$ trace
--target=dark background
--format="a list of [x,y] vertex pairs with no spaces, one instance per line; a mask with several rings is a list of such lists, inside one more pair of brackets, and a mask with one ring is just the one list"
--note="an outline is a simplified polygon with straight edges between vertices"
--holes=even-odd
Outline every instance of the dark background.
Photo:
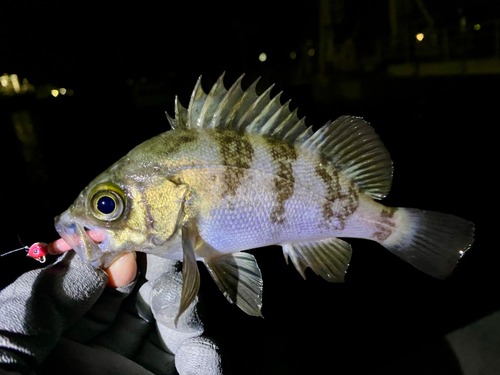
[[[0,72],[29,80],[19,92],[5,89],[0,94],[0,125],[2,150],[3,252],[37,241],[51,242],[57,238],[52,219],[67,208],[89,181],[140,142],[169,129],[164,110],[172,115],[175,94],[185,106],[199,74],[206,92],[224,70],[226,87],[245,72],[244,89],[260,75],[259,93],[275,82],[274,95],[284,89],[282,101],[293,98],[292,105],[316,127],[343,114],[362,116],[373,125],[394,159],[394,186],[384,204],[446,212],[475,222],[477,239],[452,276],[443,282],[424,275],[372,242],[351,239],[353,258],[344,284],[329,284],[308,270],[305,282],[291,265],[286,265],[279,247],[252,250],[262,270],[264,284],[264,319],[251,318],[225,301],[205,269],[201,270],[207,334],[217,338],[229,365],[237,374],[367,373],[388,372],[394,363],[419,358],[411,367],[428,366],[423,374],[442,365],[442,373],[459,374],[459,365],[448,350],[428,350],[442,347],[445,334],[498,310],[498,246],[494,239],[497,207],[496,157],[500,74],[487,68],[498,62],[500,5],[491,1],[424,1],[377,1],[311,1],[296,5],[261,0],[229,5],[185,2],[151,7],[142,2],[129,7],[52,2],[2,4]],[[1,286],[7,285],[23,272],[41,266],[20,252],[0,258]],[[451,74],[444,64],[448,62],[476,63],[478,70]],[[417,68],[433,62],[441,66],[435,74],[420,73]],[[417,67],[414,74],[391,75],[392,67]],[[427,36],[419,44],[414,36],[421,31]],[[257,59],[262,52],[267,53],[267,61]],[[395,13],[389,12],[390,4],[398,6]],[[51,96],[51,90],[60,90],[57,97]]]

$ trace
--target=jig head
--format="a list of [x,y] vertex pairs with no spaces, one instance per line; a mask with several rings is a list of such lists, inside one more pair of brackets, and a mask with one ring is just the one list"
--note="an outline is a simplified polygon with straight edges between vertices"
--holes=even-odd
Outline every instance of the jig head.
[[2,257],[11,253],[23,250],[27,251],[27,256],[32,258],[36,260],[41,263],[45,263],[48,252],[47,248],[47,244],[43,242],[37,242],[30,246],[31,247],[26,246],[19,248],[0,255]]

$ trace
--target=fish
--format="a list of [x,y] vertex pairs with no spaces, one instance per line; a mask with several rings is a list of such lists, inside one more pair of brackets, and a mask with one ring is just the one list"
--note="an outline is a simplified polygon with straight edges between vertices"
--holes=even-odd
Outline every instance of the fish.
[[139,251],[182,262],[183,285],[178,318],[198,294],[200,283],[198,262],[202,262],[225,297],[249,315],[261,316],[263,283],[260,269],[254,256],[245,250],[274,245],[281,246],[287,263],[291,261],[303,278],[308,267],[328,282],[343,282],[351,259],[351,245],[341,238],[359,238],[375,241],[419,270],[436,278],[447,278],[474,241],[474,224],[468,220],[447,214],[410,208],[388,207],[379,202],[390,192],[394,166],[389,153],[371,125],[360,117],[345,115],[326,123],[316,131],[297,115],[297,109],[290,111],[289,102],[281,104],[281,93],[271,96],[274,84],[258,96],[256,89],[259,78],[244,91],[241,84],[244,74],[227,90],[223,73],[207,94],[203,89],[199,76],[186,109],[175,96],[174,117],[166,113],[171,129],[140,144],[89,183],[69,208],[54,220],[57,232],[85,261],[97,267],[107,267],[123,252]]

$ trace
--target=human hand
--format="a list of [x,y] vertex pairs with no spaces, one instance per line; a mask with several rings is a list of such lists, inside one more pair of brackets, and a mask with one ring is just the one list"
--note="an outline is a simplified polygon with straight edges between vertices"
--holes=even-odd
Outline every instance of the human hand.
[[[180,318],[176,327],[173,322],[178,311],[182,286],[182,274],[176,270],[174,262],[151,256],[146,274],[148,281],[136,277],[137,263],[134,253],[123,255],[104,272],[84,263],[74,252],[67,252],[49,267],[28,272],[0,292],[0,368],[15,373],[66,373],[173,374],[178,373],[209,374],[221,374],[220,359],[216,347],[210,339],[202,336],[203,325],[198,313],[197,299]],[[56,252],[58,245],[65,246],[61,243],[54,243],[49,251]],[[105,284],[117,286],[112,288]]]
[[[124,286],[130,283],[135,279],[137,272],[137,265],[135,252],[131,252],[129,253],[124,253],[111,264],[108,268],[104,270],[108,276],[108,283],[107,285],[115,288]],[[53,255],[62,254],[70,250],[72,250],[70,245],[61,238],[48,244],[47,249],[49,253]],[[88,234],[94,241],[98,242],[102,241],[100,232],[88,231]]]

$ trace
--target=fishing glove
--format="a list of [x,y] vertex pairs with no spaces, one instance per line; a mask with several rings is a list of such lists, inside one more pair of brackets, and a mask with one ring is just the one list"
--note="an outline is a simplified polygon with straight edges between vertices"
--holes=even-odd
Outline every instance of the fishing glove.
[[182,276],[175,266],[175,262],[155,257],[148,259],[147,282],[139,277],[127,286],[118,288],[105,287],[108,281],[107,273],[84,262],[72,251],[64,254],[52,265],[23,274],[13,283],[0,292],[0,374],[119,374],[129,375],[148,374],[222,374],[221,364],[217,346],[207,337],[202,336],[204,328],[200,317],[198,299],[183,313],[175,326],[174,321],[178,311],[182,286]]

